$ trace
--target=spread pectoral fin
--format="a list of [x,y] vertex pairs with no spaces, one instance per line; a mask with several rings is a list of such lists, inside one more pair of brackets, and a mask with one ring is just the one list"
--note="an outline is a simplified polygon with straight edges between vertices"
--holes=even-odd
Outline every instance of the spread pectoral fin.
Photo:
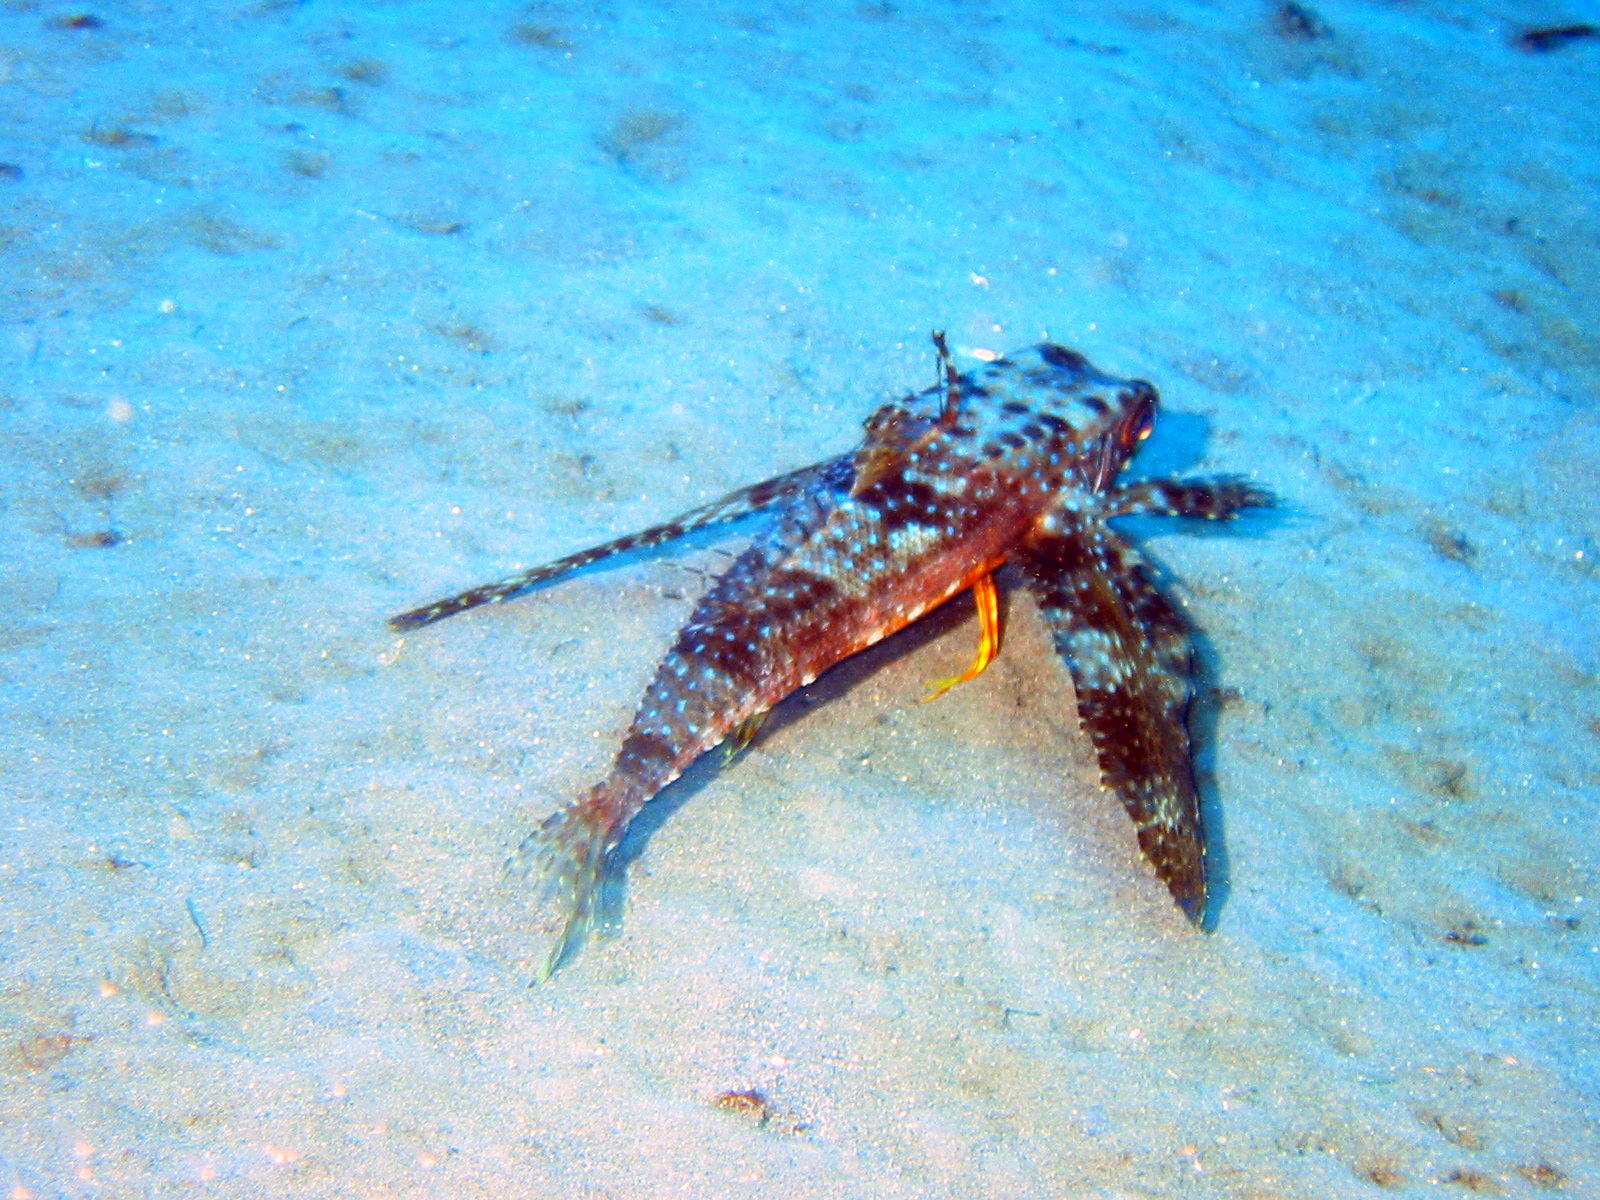
[[1186,479],[1147,479],[1117,486],[1100,496],[1100,514],[1102,518],[1139,514],[1162,515],[1229,521],[1248,509],[1272,508],[1277,502],[1272,493],[1248,480],[1231,476],[1218,476]]
[[1206,901],[1204,838],[1193,772],[1187,714],[1192,686],[1193,654],[1185,619],[1157,587],[1152,572],[1135,550],[1100,520],[1060,511],[1051,514],[1018,556],[1053,634],[1054,643],[1073,676],[1081,720],[1092,741],[1105,785],[1118,794],[1136,827],[1139,845],[1184,912],[1197,923],[1203,919]]

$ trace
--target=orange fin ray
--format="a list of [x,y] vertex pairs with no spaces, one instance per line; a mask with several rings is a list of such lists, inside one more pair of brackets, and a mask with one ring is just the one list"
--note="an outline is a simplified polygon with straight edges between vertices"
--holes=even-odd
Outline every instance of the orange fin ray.
[[765,710],[746,718],[734,727],[724,745],[723,763],[727,764],[744,752],[758,736],[768,717],[770,710]]
[[980,577],[971,587],[980,622],[980,643],[974,659],[970,666],[962,673],[933,683],[928,694],[922,698],[922,702],[929,702],[941,696],[959,683],[970,681],[983,672],[998,654],[1001,638],[998,591],[991,572]]

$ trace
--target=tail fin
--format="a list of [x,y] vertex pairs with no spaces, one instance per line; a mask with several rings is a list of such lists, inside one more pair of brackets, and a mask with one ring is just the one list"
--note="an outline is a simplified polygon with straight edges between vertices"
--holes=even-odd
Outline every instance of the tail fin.
[[546,981],[592,924],[609,851],[613,825],[592,793],[546,818],[536,830],[527,836],[507,863],[507,871],[538,878],[542,883],[541,902],[556,901],[558,922],[552,944],[533,976],[534,985]]

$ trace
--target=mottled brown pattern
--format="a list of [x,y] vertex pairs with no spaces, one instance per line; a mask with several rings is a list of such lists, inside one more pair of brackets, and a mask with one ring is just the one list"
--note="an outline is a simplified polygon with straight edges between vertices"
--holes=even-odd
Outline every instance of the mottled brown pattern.
[[938,335],[941,381],[873,413],[856,451],[740,490],[663,524],[397,616],[390,623],[403,632],[481,604],[495,603],[613,555],[660,545],[694,529],[756,515],[767,523],[696,607],[648,687],[608,777],[541,824],[521,845],[510,866],[541,876],[558,903],[556,937],[537,977],[546,978],[590,919],[604,865],[636,813],[700,755],[837,662],[902,628],[1014,557],[1023,565],[1074,680],[1080,711],[1106,782],[1128,808],[1145,853],[1182,908],[1199,921],[1206,902],[1205,854],[1187,725],[1193,658],[1187,626],[1136,552],[1105,523],[1118,515],[1153,513],[1223,519],[1272,502],[1267,493],[1239,480],[1149,481],[1118,487],[1114,480],[1150,428],[1158,397],[1150,384],[1103,375],[1076,352],[1047,343],[958,376]]
[[1187,628],[1180,614],[1156,588],[1147,568],[1128,544],[1103,525],[1065,515],[1018,553],[1053,632],[1056,648],[1072,671],[1080,716],[1094,746],[1105,785],[1118,794],[1133,821],[1141,847],[1184,911],[1198,920],[1206,900],[1204,841],[1186,729],[1194,663]]

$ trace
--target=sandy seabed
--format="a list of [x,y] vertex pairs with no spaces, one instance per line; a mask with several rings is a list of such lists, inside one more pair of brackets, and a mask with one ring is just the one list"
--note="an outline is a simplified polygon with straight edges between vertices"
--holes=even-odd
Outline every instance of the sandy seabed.
[[[1518,45],[1520,31],[1574,19],[1548,3],[618,5],[4,0],[0,28],[0,1182],[11,1200],[92,1197],[1280,1198],[1600,1195],[1600,660],[1597,526],[1600,40]],[[1009,588],[1006,652],[983,677],[926,706],[922,686],[970,657],[974,626],[963,600],[794,697],[741,759],[700,764],[642,817],[606,898],[607,925],[544,987],[525,986],[543,939],[537,893],[500,873],[523,833],[604,771],[655,662],[739,534],[590,572],[517,602],[398,638],[386,614],[644,525],[737,486],[848,449],[878,403],[933,381],[928,330],[945,327],[963,362],[1050,338],[1161,386],[1167,406],[1138,471],[1244,473],[1287,501],[1228,530],[1130,522],[1206,637],[1205,775],[1223,891],[1213,934],[1192,931],[1148,870],[1076,727],[1070,683],[1025,592]]]

